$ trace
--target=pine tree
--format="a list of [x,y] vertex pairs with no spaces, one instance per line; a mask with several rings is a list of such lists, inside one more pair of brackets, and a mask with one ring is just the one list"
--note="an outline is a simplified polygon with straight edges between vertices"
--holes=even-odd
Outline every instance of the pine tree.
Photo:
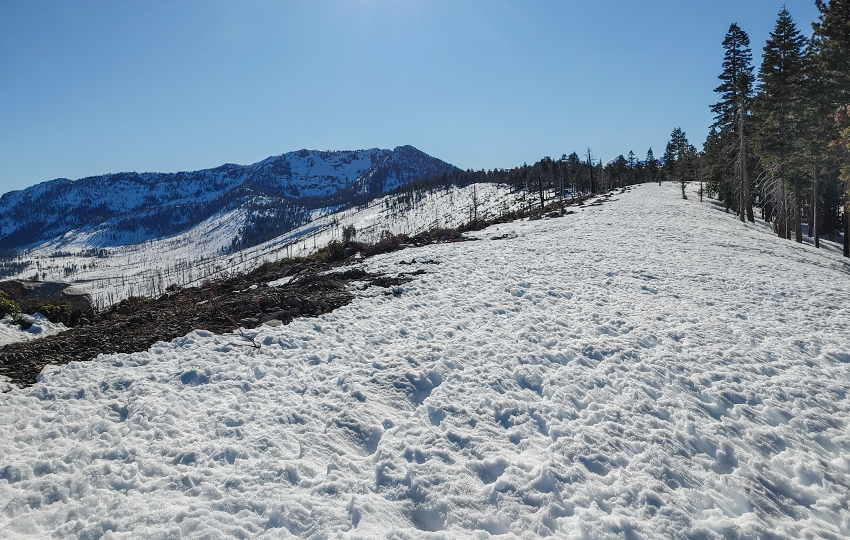
[[645,163],[645,172],[646,180],[653,183],[658,175],[658,160],[655,159],[654,154],[650,146],[647,153]]
[[832,238],[833,232],[841,221],[840,210],[841,205],[837,198],[841,191],[838,178],[830,163],[830,144],[835,136],[834,107],[827,88],[828,83],[825,66],[821,54],[822,41],[814,37],[808,43],[805,59],[805,76],[802,102],[803,114],[801,125],[802,137],[801,152],[812,177],[812,201],[809,233],[814,239],[815,247],[820,247],[820,236],[825,232]]
[[674,181],[674,170],[676,159],[676,144],[674,141],[676,137],[676,130],[681,131],[677,127],[671,136],[671,140],[667,144],[662,158],[661,175],[659,175],[659,185],[661,185],[662,177],[670,181]]
[[687,183],[693,180],[695,177],[697,154],[696,148],[689,144],[685,133],[679,128],[675,128],[671,134],[671,138],[667,145],[664,156],[664,163],[663,167],[669,180],[680,183],[683,199],[687,199],[685,188]]
[[567,175],[572,183],[572,198],[575,199],[581,188],[582,168],[581,160],[576,152],[572,152],[567,158]]
[[748,174],[748,138],[747,134],[749,115],[752,99],[753,68],[751,64],[752,58],[748,35],[735,24],[732,24],[723,41],[725,52],[722,72],[718,77],[723,83],[714,90],[720,94],[720,101],[710,108],[715,114],[715,127],[734,134],[736,142],[737,163],[739,175],[739,206],[738,210],[741,221],[748,219],[754,222]]
[[707,184],[706,191],[709,197],[716,195],[728,212],[734,196],[731,190],[731,184],[727,180],[731,176],[728,157],[725,149],[726,145],[720,133],[716,128],[712,128],[704,144],[702,167]]
[[763,60],[759,72],[761,87],[753,105],[756,126],[754,141],[758,153],[771,172],[774,183],[772,194],[775,230],[782,238],[790,238],[791,229],[796,230],[796,240],[802,243],[801,212],[800,204],[805,198],[805,191],[808,187],[803,170],[803,162],[801,148],[803,139],[802,126],[805,89],[804,82],[804,50],[806,39],[797,29],[787,9],[783,8],[780,12],[775,28],[765,46]]
[[[822,0],[815,0],[816,5],[820,12],[819,21],[814,24],[813,49],[813,63],[819,72],[822,94],[827,102],[827,106],[834,119],[830,136],[833,150],[840,148],[840,131],[850,126],[841,125],[841,112],[844,107],[850,106],[850,0],[831,0],[827,3]],[[843,226],[844,232],[844,257],[850,257],[850,178],[847,178],[844,190]],[[836,153],[834,157],[844,160],[843,165],[848,166],[846,154]]]

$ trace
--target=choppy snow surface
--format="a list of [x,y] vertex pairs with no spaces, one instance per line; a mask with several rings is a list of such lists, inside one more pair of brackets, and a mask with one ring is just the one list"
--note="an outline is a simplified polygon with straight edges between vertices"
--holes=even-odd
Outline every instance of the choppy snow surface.
[[838,538],[850,536],[850,274],[840,257],[773,237],[766,230],[719,215],[712,205],[681,200],[675,187],[644,186],[563,218],[505,225],[479,232],[479,241],[402,251],[366,261],[373,271],[427,270],[396,295],[366,290],[350,305],[316,319],[300,319],[287,326],[248,331],[262,346],[253,349],[237,336],[195,332],[142,353],[110,355],[46,372],[35,387],[0,394],[0,535],[102,538],[488,538],[534,538],[549,535],[566,538]]
[[57,334],[68,329],[62,323],[53,323],[39,312],[33,315],[19,315],[22,319],[31,324],[30,328],[26,330],[22,330],[18,324],[13,323],[12,317],[8,315],[0,320],[0,346],[17,342],[28,341],[35,339]]

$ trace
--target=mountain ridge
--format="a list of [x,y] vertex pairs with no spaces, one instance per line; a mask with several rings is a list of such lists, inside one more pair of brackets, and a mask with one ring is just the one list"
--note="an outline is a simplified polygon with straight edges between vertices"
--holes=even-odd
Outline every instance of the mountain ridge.
[[184,231],[217,213],[245,206],[263,209],[264,219],[285,219],[277,228],[302,224],[308,211],[326,206],[346,206],[367,200],[413,181],[453,170],[453,166],[408,145],[389,150],[376,148],[350,151],[299,150],[270,157],[250,165],[224,164],[214,168],[173,173],[137,172],[110,173],[73,180],[58,178],[0,196],[0,248],[19,248],[37,244],[82,228],[102,229],[114,232],[131,232],[140,239],[168,236]]

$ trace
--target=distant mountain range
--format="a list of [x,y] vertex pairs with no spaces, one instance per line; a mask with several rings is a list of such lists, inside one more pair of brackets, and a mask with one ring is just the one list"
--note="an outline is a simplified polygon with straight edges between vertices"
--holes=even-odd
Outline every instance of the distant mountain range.
[[97,237],[99,245],[117,245],[176,234],[189,229],[216,214],[244,208],[250,217],[233,245],[249,245],[309,221],[311,210],[330,207],[345,207],[365,202],[405,184],[453,170],[453,166],[409,146],[401,146],[392,150],[376,149],[349,151],[300,150],[272,157],[252,165],[227,164],[216,168],[192,172],[166,173],[117,173],[72,180],[58,178],[20,191],[9,192],[0,197],[0,249],[16,249],[34,245],[72,233],[86,232]]

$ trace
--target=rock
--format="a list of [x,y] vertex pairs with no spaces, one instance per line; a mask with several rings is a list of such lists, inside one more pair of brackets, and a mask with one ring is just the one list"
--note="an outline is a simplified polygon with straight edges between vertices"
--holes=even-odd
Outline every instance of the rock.
[[269,321],[276,320],[281,320],[286,318],[286,311],[282,310],[278,310],[262,317],[261,319],[264,323],[268,324]]
[[123,315],[129,315],[133,313],[133,312],[132,308],[128,305],[124,304],[120,306],[119,306],[117,310],[116,310],[118,314]]
[[248,329],[256,328],[261,322],[258,318],[252,317],[247,317],[239,320],[240,325]]
[[343,249],[343,256],[344,258],[348,258],[356,254],[357,250],[353,248],[349,247],[347,247]]
[[283,323],[281,320],[277,319],[273,319],[266,321],[264,324],[271,327],[277,327],[282,325]]
[[4,291],[11,299],[19,303],[25,312],[39,303],[50,304],[60,306],[67,306],[70,312],[88,312],[93,310],[93,301],[91,295],[85,291],[68,283],[52,282],[42,282],[27,280],[10,280],[0,282],[0,290]]
[[81,326],[87,326],[91,324],[88,318],[83,317],[78,321],[78,325]]

